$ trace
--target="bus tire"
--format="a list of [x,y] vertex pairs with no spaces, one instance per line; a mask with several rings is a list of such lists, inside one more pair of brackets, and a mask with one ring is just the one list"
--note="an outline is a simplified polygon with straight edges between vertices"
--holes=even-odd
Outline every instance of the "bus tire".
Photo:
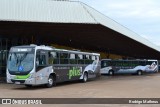
[[140,75],[138,76],[142,75],[142,71],[140,70],[138,70],[137,73],[137,75]]
[[27,88],[31,88],[33,86],[31,85],[25,85]]
[[114,71],[112,70],[110,70],[108,74],[110,75],[108,76],[113,76],[114,75]]
[[84,72],[84,74],[82,82],[85,83],[88,81],[88,73],[86,72]]
[[55,81],[52,75],[50,75],[48,79],[48,83],[46,85],[47,89],[48,88],[54,87],[53,86],[55,83]]

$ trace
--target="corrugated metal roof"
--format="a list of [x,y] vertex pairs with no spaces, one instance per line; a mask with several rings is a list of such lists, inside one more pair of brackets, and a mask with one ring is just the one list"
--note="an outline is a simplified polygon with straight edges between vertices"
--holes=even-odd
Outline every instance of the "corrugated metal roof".
[[90,15],[79,2],[63,1],[42,0],[41,0],[0,0],[0,20],[24,21],[39,22],[53,22],[60,23],[58,22],[65,23],[97,23]]
[[38,22],[42,22],[61,23],[78,23],[97,24],[101,24],[122,34],[145,45],[149,47],[158,51],[160,51],[160,48],[142,37],[132,31],[121,25],[109,18],[92,8],[85,4],[80,2],[64,1],[43,0],[42,0],[0,0],[0,20],[5,21],[21,21]]

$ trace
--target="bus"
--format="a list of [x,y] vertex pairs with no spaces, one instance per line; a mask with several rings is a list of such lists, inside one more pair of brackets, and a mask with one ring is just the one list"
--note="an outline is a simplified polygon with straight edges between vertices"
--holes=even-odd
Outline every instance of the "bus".
[[142,60],[141,59],[135,60],[116,60],[106,59],[102,59],[101,62],[101,66],[100,73],[103,74],[113,75],[116,74],[133,74],[142,75],[144,73],[149,73],[158,72],[158,60],[144,60],[146,59]]
[[19,46],[11,47],[10,51],[9,52],[7,64],[7,72],[6,70],[7,76],[7,83],[22,84],[23,84],[28,87],[45,84],[49,88],[56,85],[56,83],[60,82],[69,81],[80,80],[86,83],[88,79],[92,79],[97,77],[100,73],[100,63],[99,58],[100,60],[100,54],[96,53],[91,53],[72,50],[57,49],[53,47],[47,46],[27,45],[29,46]]

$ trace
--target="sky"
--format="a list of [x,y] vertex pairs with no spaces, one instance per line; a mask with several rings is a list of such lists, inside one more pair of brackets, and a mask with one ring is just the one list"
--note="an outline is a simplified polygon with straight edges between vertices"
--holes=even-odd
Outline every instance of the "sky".
[[104,14],[117,22],[128,28],[134,32],[145,38],[151,42],[159,46],[160,46],[160,0],[78,0],[94,8],[100,12]]

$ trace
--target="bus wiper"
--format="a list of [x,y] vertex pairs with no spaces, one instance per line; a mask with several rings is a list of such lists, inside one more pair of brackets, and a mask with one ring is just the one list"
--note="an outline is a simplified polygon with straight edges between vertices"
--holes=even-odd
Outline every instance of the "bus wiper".
[[19,58],[15,52],[14,54],[16,58],[16,64],[17,66],[19,62]]
[[21,63],[26,57],[28,53],[27,51],[23,56],[17,56],[17,54],[15,52],[14,54],[16,58],[16,65],[19,66],[21,65]]

